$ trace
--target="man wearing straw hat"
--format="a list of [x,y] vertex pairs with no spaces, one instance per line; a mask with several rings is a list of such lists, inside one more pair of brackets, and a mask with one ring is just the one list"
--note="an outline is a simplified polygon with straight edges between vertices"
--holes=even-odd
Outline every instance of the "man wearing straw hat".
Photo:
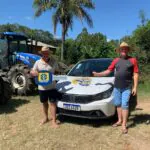
[[[50,107],[52,122],[52,127],[56,128],[59,125],[56,122],[56,101],[58,94],[58,93],[55,89],[55,81],[52,81],[52,83],[50,83],[47,85],[38,85],[39,94],[40,96],[40,100],[42,104],[42,110],[44,118],[43,119],[40,124],[42,125],[43,124],[48,122],[49,121],[48,114],[48,110],[49,106],[48,101],[48,99],[50,103]],[[31,75],[36,76],[38,76],[40,72],[44,70],[45,71],[53,73],[58,69],[58,66],[55,60],[50,57],[51,53],[51,52],[48,47],[42,47],[41,52],[42,58],[40,60],[36,61],[32,69],[31,74]]]
[[[117,50],[119,52],[120,56],[119,58],[115,58],[111,64],[108,68],[108,69],[104,71],[99,73],[95,72],[93,72],[93,75],[96,76],[100,77],[109,75],[111,72],[115,70],[115,75],[114,90],[113,95],[114,93],[114,100],[113,102],[116,107],[117,107],[118,120],[114,125],[113,123],[113,127],[116,127],[122,125],[122,133],[126,133],[128,132],[127,127],[127,122],[128,116],[129,110],[128,112],[129,105],[129,101],[131,94],[134,96],[137,94],[138,76],[140,75],[138,75],[139,69],[138,71],[138,66],[136,58],[133,58],[127,55],[129,54],[130,48],[128,44],[124,42],[122,42]],[[132,84],[133,81],[133,86]]]

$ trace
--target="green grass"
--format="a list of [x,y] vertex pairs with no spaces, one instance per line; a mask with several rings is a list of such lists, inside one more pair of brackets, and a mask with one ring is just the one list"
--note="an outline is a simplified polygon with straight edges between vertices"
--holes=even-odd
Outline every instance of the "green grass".
[[148,99],[150,96],[150,64],[145,65],[147,64],[140,64],[139,67],[140,65],[139,71],[140,69],[139,79],[138,94],[138,95],[140,98],[141,99]]
[[143,82],[145,83],[140,83],[138,87],[138,96],[143,99],[146,99],[150,97],[150,81],[145,82],[147,81]]

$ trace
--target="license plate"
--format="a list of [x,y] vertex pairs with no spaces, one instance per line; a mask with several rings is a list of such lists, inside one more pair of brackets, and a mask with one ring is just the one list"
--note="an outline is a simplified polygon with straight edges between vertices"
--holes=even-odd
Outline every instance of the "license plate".
[[81,111],[81,106],[80,105],[72,104],[68,104],[64,103],[63,106],[64,109],[76,111]]

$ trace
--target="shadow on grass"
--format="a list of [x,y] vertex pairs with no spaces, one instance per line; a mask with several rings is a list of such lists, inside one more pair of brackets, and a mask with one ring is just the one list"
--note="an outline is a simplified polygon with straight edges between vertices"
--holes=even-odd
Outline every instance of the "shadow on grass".
[[5,114],[3,113],[7,114],[17,112],[17,108],[21,106],[30,102],[29,100],[25,99],[20,99],[22,98],[18,99],[12,98],[14,99],[11,99],[8,103],[4,105],[0,105],[0,114]]
[[130,128],[134,127],[139,124],[144,124],[142,123],[146,124],[150,124],[150,114],[135,114],[134,116],[133,114],[129,120],[129,121],[133,122],[127,126]]
[[59,115],[58,117],[58,121],[59,119],[61,123],[67,123],[80,125],[84,125],[93,127],[97,128],[101,126],[111,126],[116,120],[116,118],[114,117],[106,119],[90,119],[80,118],[65,116]]

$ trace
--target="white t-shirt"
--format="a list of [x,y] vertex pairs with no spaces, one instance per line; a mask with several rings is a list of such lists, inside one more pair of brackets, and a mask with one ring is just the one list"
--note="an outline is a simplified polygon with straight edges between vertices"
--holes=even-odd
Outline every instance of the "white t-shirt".
[[[48,72],[54,73],[56,69],[57,71],[58,69],[58,65],[54,59],[50,59],[49,62],[46,63],[46,62],[41,59],[37,61],[36,61],[33,67],[33,71],[37,71],[37,72],[45,70],[46,71],[50,71]],[[56,83],[57,82],[53,81],[52,84],[46,85],[47,86],[38,85],[38,90],[48,90],[55,89]]]

